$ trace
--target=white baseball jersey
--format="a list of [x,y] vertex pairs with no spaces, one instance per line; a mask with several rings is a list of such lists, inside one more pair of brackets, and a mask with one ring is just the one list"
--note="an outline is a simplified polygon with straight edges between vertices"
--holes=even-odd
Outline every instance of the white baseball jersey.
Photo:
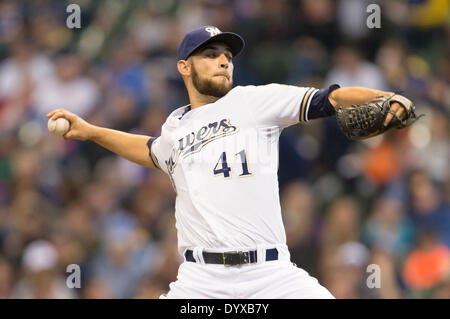
[[169,175],[177,194],[175,211],[179,251],[182,255],[186,248],[199,246],[215,250],[252,249],[258,245],[286,245],[286,238],[281,214],[277,174],[278,166],[278,140],[283,128],[315,117],[328,116],[335,112],[328,100],[328,95],[337,85],[325,90],[276,84],[260,86],[237,86],[216,102],[193,109],[188,105],[178,108],[169,115],[161,130],[161,136],[149,139],[150,156],[155,165]]

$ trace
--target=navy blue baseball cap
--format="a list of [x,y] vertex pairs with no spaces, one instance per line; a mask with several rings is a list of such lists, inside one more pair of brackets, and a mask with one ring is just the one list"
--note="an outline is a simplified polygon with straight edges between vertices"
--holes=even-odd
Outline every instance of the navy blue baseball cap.
[[222,42],[226,44],[230,47],[233,57],[237,56],[243,49],[245,45],[245,43],[242,37],[235,33],[229,32],[221,32],[217,27],[211,26],[204,26],[199,28],[189,31],[185,36],[179,46],[177,52],[179,60],[185,60],[198,48],[203,45],[207,43],[214,42]]

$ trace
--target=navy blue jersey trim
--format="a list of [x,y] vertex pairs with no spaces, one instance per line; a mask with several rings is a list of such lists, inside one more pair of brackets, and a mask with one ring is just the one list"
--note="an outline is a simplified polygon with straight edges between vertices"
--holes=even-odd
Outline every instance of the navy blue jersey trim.
[[149,156],[151,159],[155,167],[161,169],[159,165],[158,161],[152,150],[152,146],[153,142],[158,138],[156,137],[152,137],[148,140],[147,145],[149,149]]
[[325,89],[321,89],[316,92],[312,98],[309,106],[306,112],[305,120],[308,121],[312,119],[331,116],[335,114],[335,110],[333,106],[330,102],[328,98],[330,93],[337,89],[341,86],[334,84]]

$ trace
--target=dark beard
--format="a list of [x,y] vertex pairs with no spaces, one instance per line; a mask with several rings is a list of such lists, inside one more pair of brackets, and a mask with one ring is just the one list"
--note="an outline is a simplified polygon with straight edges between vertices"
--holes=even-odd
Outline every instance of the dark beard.
[[232,86],[232,81],[229,86],[227,85],[222,85],[215,83],[212,81],[207,79],[205,80],[201,80],[193,64],[192,63],[191,73],[194,87],[196,88],[198,92],[204,95],[216,97],[220,98],[226,95],[230,91]]

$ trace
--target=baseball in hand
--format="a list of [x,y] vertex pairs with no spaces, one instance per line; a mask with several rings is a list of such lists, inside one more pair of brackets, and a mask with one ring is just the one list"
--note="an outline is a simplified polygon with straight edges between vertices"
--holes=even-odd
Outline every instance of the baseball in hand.
[[52,133],[56,135],[61,136],[68,132],[70,127],[70,124],[68,120],[64,118],[59,118],[55,120],[53,120],[50,118],[48,122],[48,130]]

